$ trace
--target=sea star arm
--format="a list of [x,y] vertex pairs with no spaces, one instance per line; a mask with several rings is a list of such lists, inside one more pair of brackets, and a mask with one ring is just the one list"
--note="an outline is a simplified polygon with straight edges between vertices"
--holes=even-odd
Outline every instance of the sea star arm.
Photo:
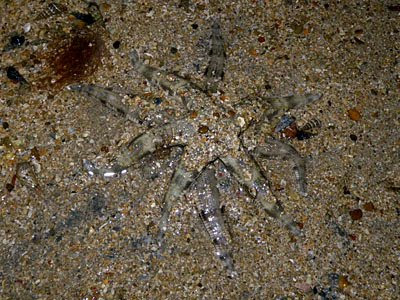
[[298,185],[299,191],[302,195],[307,196],[306,169],[305,159],[301,157],[294,147],[271,137],[267,137],[265,145],[257,146],[251,153],[256,157],[279,157],[285,159],[291,160],[294,164],[293,168]]
[[228,170],[238,181],[256,200],[260,201],[268,215],[274,218],[285,227],[293,234],[297,236],[301,235],[300,229],[290,216],[284,213],[283,208],[276,201],[272,201],[269,199],[274,198],[270,189],[268,181],[263,175],[257,165],[252,159],[244,157],[242,161],[232,157],[228,156],[221,158],[221,160],[227,168]]
[[226,229],[224,224],[224,220],[222,216],[220,205],[220,194],[217,185],[217,180],[215,176],[215,169],[211,164],[205,168],[197,179],[193,186],[192,196],[195,200],[199,213],[200,217],[207,232],[214,245],[217,258],[222,262],[232,276],[235,274],[233,260],[229,248],[229,234]]
[[193,171],[189,171],[185,169],[181,160],[180,164],[173,173],[172,178],[167,191],[164,197],[162,211],[159,225],[158,242],[162,249],[163,239],[168,226],[168,221],[172,207],[176,202],[183,194],[189,187],[195,178],[197,172]]
[[187,143],[189,137],[192,136],[195,131],[193,125],[184,118],[173,123],[170,123],[160,127],[155,127],[138,136],[132,141],[121,149],[116,158],[116,161],[111,168],[100,168],[96,167],[90,162],[86,160],[83,161],[84,166],[90,175],[100,175],[106,177],[113,177],[125,172],[127,168],[128,168],[136,163],[145,156],[153,153],[157,150],[163,148],[167,148],[176,146],[180,146],[184,147]]

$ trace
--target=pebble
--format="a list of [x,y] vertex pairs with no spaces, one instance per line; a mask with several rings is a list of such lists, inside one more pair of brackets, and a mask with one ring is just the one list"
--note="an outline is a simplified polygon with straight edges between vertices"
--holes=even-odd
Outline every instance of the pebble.
[[375,207],[373,203],[371,202],[367,202],[369,203],[365,203],[363,206],[364,210],[368,211],[369,212],[375,211]]
[[120,46],[121,42],[117,40],[117,42],[116,40],[113,44],[113,48],[115,49],[118,49]]
[[348,115],[351,120],[355,121],[359,121],[361,119],[361,115],[359,111],[357,109],[353,108],[348,110]]
[[228,113],[229,117],[234,117],[236,114],[237,113],[233,110],[229,110]]
[[77,12],[73,12],[72,15],[79,20],[83,21],[86,25],[92,25],[96,21],[94,17],[90,14],[85,14]]
[[357,141],[358,138],[357,137],[355,134],[350,134],[350,136],[349,136],[352,141]]
[[309,132],[303,131],[302,132],[301,130],[296,132],[296,136],[295,137],[299,140],[303,140],[310,139],[313,135],[314,137],[314,134]]
[[293,31],[295,34],[299,34],[303,33],[303,28],[304,24],[295,22],[291,24],[291,27]]
[[390,5],[386,7],[389,9],[387,10],[395,12],[400,12],[400,5]]
[[22,46],[23,45],[25,41],[25,37],[21,35],[15,35],[10,38],[10,45],[15,48],[18,47]]
[[354,234],[349,234],[348,236],[352,241],[356,241],[357,240],[357,236]]
[[254,57],[256,57],[258,55],[257,51],[253,48],[249,50],[249,54]]
[[201,125],[200,127],[199,125],[198,131],[200,134],[204,134],[208,132],[209,130],[209,128],[205,125]]
[[10,192],[14,189],[14,185],[10,183],[7,183],[6,186],[7,191]]
[[192,111],[190,114],[190,118],[193,119],[197,118],[198,114],[198,112],[196,111]]
[[295,287],[300,290],[304,293],[307,293],[311,291],[312,290],[312,286],[309,284],[305,282],[301,283],[302,282],[299,282],[295,284]]
[[350,216],[352,220],[357,221],[355,220],[360,220],[362,218],[363,214],[361,209],[356,209],[349,211]]
[[162,99],[157,97],[157,98],[154,99],[154,103],[157,105],[160,105],[162,103]]
[[343,289],[350,285],[350,281],[349,283],[348,278],[347,276],[340,275],[338,281],[338,285],[340,289]]
[[27,82],[24,78],[18,71],[18,70],[11,66],[10,66],[6,68],[7,76],[9,79],[18,83],[27,83]]
[[258,42],[260,43],[264,43],[265,41],[265,37],[261,36],[258,37]]
[[31,24],[30,23],[26,23],[23,27],[24,32],[27,33],[29,32],[31,28]]

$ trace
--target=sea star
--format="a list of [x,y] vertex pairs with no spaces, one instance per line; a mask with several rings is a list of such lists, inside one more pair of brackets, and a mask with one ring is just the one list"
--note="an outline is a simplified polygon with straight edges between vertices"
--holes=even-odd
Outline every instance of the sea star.
[[[216,249],[216,254],[231,274],[235,274],[233,261],[226,232],[220,210],[219,195],[214,165],[216,161],[221,162],[247,192],[252,197],[261,202],[267,214],[275,218],[297,236],[301,234],[299,227],[283,210],[272,194],[268,181],[257,160],[262,157],[269,156],[285,157],[294,161],[294,169],[299,186],[300,193],[306,194],[305,162],[293,147],[271,137],[265,138],[264,124],[270,129],[276,124],[281,114],[292,108],[310,103],[320,98],[319,94],[309,94],[298,96],[247,99],[232,107],[213,95],[217,82],[222,78],[226,55],[219,24],[215,22],[212,27],[210,61],[205,74],[207,79],[204,87],[177,75],[164,72],[157,68],[144,63],[135,49],[130,55],[131,61],[136,71],[152,82],[167,90],[177,99],[182,99],[186,114],[164,124],[151,127],[125,146],[117,156],[111,168],[97,168],[90,161],[84,160],[84,166],[91,175],[95,174],[110,177],[123,173],[142,159],[160,149],[179,147],[183,150],[178,166],[175,170],[164,198],[157,240],[161,250],[163,246],[163,239],[168,226],[168,221],[171,209],[181,196],[191,188],[197,203],[199,214]],[[130,120],[139,121],[138,112],[132,112],[123,102],[118,94],[109,89],[93,85],[74,84],[67,89],[80,92],[89,97],[97,99],[125,115]]]

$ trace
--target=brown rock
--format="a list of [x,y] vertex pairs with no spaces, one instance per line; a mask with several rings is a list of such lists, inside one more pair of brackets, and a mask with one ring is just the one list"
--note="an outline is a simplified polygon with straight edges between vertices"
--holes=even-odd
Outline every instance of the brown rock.
[[359,220],[361,219],[363,214],[361,209],[356,209],[349,211],[350,216],[354,221]]
[[351,120],[358,121],[361,119],[361,115],[359,111],[355,108],[353,108],[348,110],[348,115]]
[[373,203],[371,202],[367,202],[369,203],[365,203],[363,206],[364,210],[371,212],[376,210],[375,209],[375,208]]

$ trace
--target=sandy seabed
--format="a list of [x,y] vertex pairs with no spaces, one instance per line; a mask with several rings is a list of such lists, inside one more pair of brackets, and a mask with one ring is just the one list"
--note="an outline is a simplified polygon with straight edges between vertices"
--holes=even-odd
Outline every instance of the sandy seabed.
[[[121,145],[146,129],[130,122],[96,102],[64,89],[40,89],[34,60],[53,34],[69,22],[77,28],[84,26],[71,16],[69,12],[87,12],[85,1],[65,1],[68,11],[38,21],[35,17],[49,6],[49,1],[0,1],[0,27],[2,49],[0,92],[0,181],[2,189],[0,207],[0,299],[399,299],[400,233],[399,173],[400,9],[396,1],[159,1],[97,1],[106,26],[99,31],[105,46],[102,62],[84,82],[126,90],[147,96],[141,100],[151,103],[156,98],[162,99],[160,106],[173,109],[177,104],[162,89],[148,84],[131,66],[128,55],[134,48],[152,65],[200,80],[208,63],[210,28],[215,19],[220,21],[227,54],[225,76],[218,89],[225,100],[234,102],[249,95],[270,96],[314,92],[324,94],[319,102],[290,112],[300,125],[317,118],[322,125],[310,139],[289,141],[307,161],[308,197],[298,195],[289,162],[277,159],[263,161],[271,185],[286,211],[301,224],[304,237],[295,239],[232,181],[221,195],[225,218],[232,239],[232,255],[239,275],[231,279],[214,255],[214,248],[204,229],[194,204],[185,196],[177,203],[171,215],[166,250],[162,257],[155,257],[145,238],[156,229],[161,212],[161,203],[173,170],[169,165],[176,153],[148,158],[119,178],[109,179],[88,176],[82,166],[82,159],[89,159],[102,166],[110,162]],[[10,80],[5,70],[13,65],[28,82],[29,86]],[[20,33],[27,39],[23,45],[8,50],[10,37]],[[158,105],[146,106],[148,115]],[[17,166],[25,173],[16,178]]]

